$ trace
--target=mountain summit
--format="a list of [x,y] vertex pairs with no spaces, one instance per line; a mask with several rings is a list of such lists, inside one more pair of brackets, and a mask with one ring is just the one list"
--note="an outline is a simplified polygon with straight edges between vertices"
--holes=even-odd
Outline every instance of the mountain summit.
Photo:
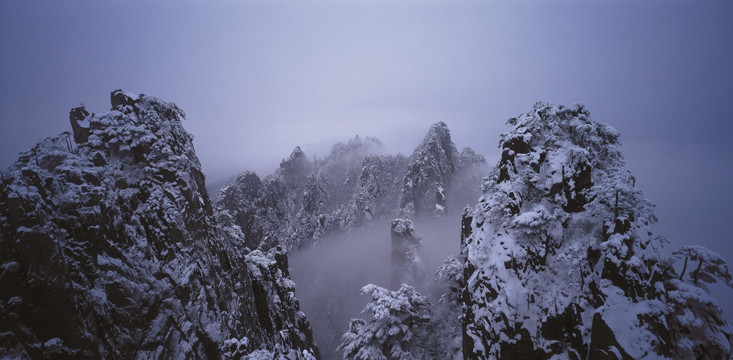
[[287,258],[278,247],[267,254],[260,252],[245,253],[242,236],[212,209],[190,135],[181,127],[184,114],[176,105],[145,95],[113,91],[111,111],[93,115],[81,107],[69,113],[74,134],[66,133],[43,140],[22,155],[15,164],[0,174],[0,358],[64,358],[87,359],[112,358],[237,358],[250,353],[296,353],[305,358],[318,357],[308,322],[292,295],[294,284],[288,279]]
[[[508,121],[512,131],[501,136],[502,159],[483,184],[484,193],[475,209],[463,218],[462,254],[464,258],[463,315],[464,359],[653,359],[672,358],[725,359],[730,352],[731,329],[722,319],[719,306],[700,287],[698,280],[683,282],[685,273],[678,275],[669,260],[657,255],[665,239],[652,234],[651,225],[657,221],[652,205],[635,185],[635,179],[625,167],[616,129],[593,121],[584,105],[560,106],[537,103],[532,110]],[[698,267],[730,283],[730,276],[724,263],[711,261],[715,256],[702,256],[703,249],[679,255],[686,259],[695,258]]]
[[476,167],[480,167],[485,164],[485,159],[470,148],[464,148],[460,154],[451,138],[450,132],[445,122],[439,122],[431,126],[423,141],[414,151],[409,160],[404,179],[400,207],[403,214],[419,217],[443,215],[447,210],[447,191],[458,181],[462,171]]

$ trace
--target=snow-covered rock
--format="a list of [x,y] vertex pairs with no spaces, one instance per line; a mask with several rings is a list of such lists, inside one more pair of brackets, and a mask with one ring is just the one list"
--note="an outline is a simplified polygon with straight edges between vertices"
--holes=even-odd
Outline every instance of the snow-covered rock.
[[401,284],[405,283],[419,289],[423,288],[425,277],[425,265],[420,257],[421,239],[415,232],[414,226],[411,220],[405,219],[394,219],[391,224],[391,243],[392,247],[391,258],[391,288],[399,288]]
[[451,139],[450,132],[445,122],[440,122],[431,126],[423,141],[414,151],[410,158],[403,184],[401,208],[405,214],[419,217],[433,214],[442,215],[446,208],[445,189],[450,183],[460,161],[458,151]]
[[282,252],[246,254],[243,236],[230,219],[229,224],[217,222],[227,220],[227,214],[215,214],[206,191],[204,177],[189,134],[182,127],[183,112],[175,105],[150,96],[115,91],[111,94],[112,110],[94,115],[78,110],[88,124],[86,138],[66,133],[43,140],[21,155],[17,162],[0,174],[0,358],[218,358],[245,355],[257,350],[274,353],[288,351],[318,356],[307,322],[292,294],[293,284],[287,278],[287,261]]
[[[261,180],[254,173],[246,172],[220,191],[217,197],[216,208],[229,213],[245,235],[248,247],[267,249],[279,244],[290,250],[315,242],[334,232],[348,232],[376,219],[388,220],[396,216],[415,217],[430,209],[429,213],[439,215],[449,211],[451,197],[456,197],[456,205],[476,194],[480,179],[474,171],[485,164],[484,157],[467,148],[459,153],[451,140],[447,126],[442,122],[431,126],[423,142],[408,159],[399,154],[394,156],[381,154],[382,144],[377,139],[356,137],[345,143],[336,143],[327,157],[310,162],[298,146],[273,174]],[[454,188],[464,194],[452,196]],[[417,203],[420,211],[414,211]]]
[[[613,359],[726,358],[730,351],[730,327],[723,322],[708,299],[676,281],[674,271],[657,253],[664,240],[652,234],[650,226],[656,221],[651,204],[634,185],[634,179],[625,166],[616,129],[593,121],[583,105],[559,106],[537,103],[532,110],[508,121],[512,131],[501,136],[502,158],[483,184],[484,193],[475,209],[463,215],[462,254],[464,258],[463,317],[464,334],[463,343],[464,359]],[[681,334],[679,323],[684,323],[688,330],[695,327],[695,318],[699,324],[716,324],[706,329],[708,340]],[[698,299],[697,313],[684,310],[691,303],[690,298]]]

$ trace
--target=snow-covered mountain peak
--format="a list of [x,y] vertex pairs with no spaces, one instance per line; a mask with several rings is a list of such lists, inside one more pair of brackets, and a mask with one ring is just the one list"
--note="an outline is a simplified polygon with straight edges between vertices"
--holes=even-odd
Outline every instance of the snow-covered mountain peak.
[[456,187],[456,179],[465,177],[474,169],[481,166],[485,163],[485,159],[470,148],[465,148],[460,154],[451,138],[450,132],[445,122],[439,122],[431,126],[421,144],[417,146],[410,157],[403,184],[401,204],[401,212],[404,216],[420,218],[445,215],[448,211],[449,190]]
[[[656,220],[652,205],[635,186],[634,178],[625,166],[619,143],[619,134],[613,127],[593,121],[584,106],[578,104],[568,107],[537,103],[532,110],[508,121],[511,130],[501,136],[502,159],[482,184],[484,193],[474,211],[464,216],[464,224],[471,224],[461,241],[464,259],[464,358],[477,359],[512,358],[548,358],[653,359],[672,357],[676,348],[682,353],[696,342],[679,331],[683,320],[666,297],[669,291],[678,292],[686,286],[676,283],[674,271],[658,255],[663,239],[654,235],[651,226]],[[699,344],[717,353],[726,353],[729,348],[725,326],[711,329],[710,339]],[[713,311],[697,315],[713,323],[718,315]]]
[[443,143],[450,142],[450,131],[446,123],[442,121],[432,124],[427,132],[423,142],[425,143],[432,142],[436,142]]
[[[510,160],[517,154],[525,154],[533,152],[541,154],[553,149],[564,149],[559,151],[568,157],[569,161],[574,165],[580,162],[594,161],[599,164],[605,162],[608,156],[617,156],[618,160],[622,161],[619,150],[615,146],[619,145],[619,134],[613,127],[593,121],[583,104],[575,104],[567,107],[562,105],[555,106],[538,101],[533,107],[532,111],[522,114],[518,117],[509,119],[507,124],[511,126],[511,131],[501,135],[500,146],[502,150],[502,164]],[[565,162],[559,161],[550,164],[563,166]],[[603,151],[611,151],[611,154],[604,154]]]
[[206,193],[204,177],[189,134],[181,127],[182,112],[174,105],[149,96],[114,91],[111,96],[113,110],[93,115],[78,107],[69,113],[74,137],[67,133],[41,141],[0,176],[0,318],[0,358],[236,358],[259,351],[272,357],[272,351],[296,352],[306,358],[319,355],[310,334],[310,327],[292,294],[293,286],[281,268],[288,266],[283,252],[244,254],[244,238],[226,214],[215,214]]
[[429,153],[434,156],[436,156],[442,153],[446,156],[448,161],[452,161],[452,156],[458,152],[451,138],[450,131],[445,123],[443,121],[431,125],[422,142],[413,152],[412,159]]

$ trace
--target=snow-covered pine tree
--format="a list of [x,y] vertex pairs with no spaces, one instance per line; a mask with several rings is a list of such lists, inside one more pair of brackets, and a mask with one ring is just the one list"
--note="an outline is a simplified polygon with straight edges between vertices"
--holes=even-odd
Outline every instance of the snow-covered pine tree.
[[343,358],[359,360],[398,359],[461,359],[461,322],[460,285],[462,281],[462,264],[458,258],[450,255],[435,273],[435,280],[429,287],[434,303],[411,286],[403,283],[397,291],[392,291],[370,284],[361,289],[362,294],[370,295],[371,299],[361,314],[371,315],[369,321],[362,319],[352,319],[349,325],[349,330],[343,335],[339,350],[343,350]]
[[407,360],[427,358],[425,353],[429,339],[428,324],[431,317],[430,303],[427,298],[419,293],[411,286],[404,284],[396,291],[392,291],[370,284],[362,288],[362,293],[370,295],[371,299],[367,305],[363,313],[371,315],[371,319],[367,321],[360,319],[353,319],[350,323],[348,332],[344,334],[339,349],[344,351],[343,358],[351,360]]
[[429,346],[429,359],[462,359],[462,330],[461,317],[462,306],[461,289],[463,281],[463,263],[457,256],[449,256],[435,272],[435,279],[430,288],[431,298],[433,302],[433,315],[431,319],[430,329],[431,339]]
[[723,281],[728,286],[733,287],[728,267],[723,258],[718,254],[702,246],[684,246],[673,253],[671,260],[683,264],[678,276],[670,262],[665,269],[665,280],[664,284],[668,299],[666,317],[674,346],[675,358],[687,360],[698,359],[729,359],[731,350],[731,340],[733,336],[733,329],[725,321],[722,316],[722,310],[716,300],[709,294],[706,284],[716,283],[716,278]]

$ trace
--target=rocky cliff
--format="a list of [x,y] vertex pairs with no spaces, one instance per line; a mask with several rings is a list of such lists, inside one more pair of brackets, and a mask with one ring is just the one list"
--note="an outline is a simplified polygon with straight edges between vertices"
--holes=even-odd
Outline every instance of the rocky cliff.
[[[661,258],[658,251],[665,241],[652,233],[651,226],[656,220],[651,204],[635,185],[635,179],[625,167],[619,144],[619,133],[609,126],[593,121],[585,107],[577,104],[569,107],[537,103],[532,110],[508,121],[511,131],[501,136],[502,159],[483,184],[484,193],[475,209],[463,216],[462,253],[464,258],[463,303],[463,350],[465,359],[637,359],[692,358],[725,359],[729,357],[731,328],[722,320],[719,307],[699,286],[681,280],[685,274],[678,275],[669,260]],[[727,267],[718,262],[709,268],[730,284]],[[706,261],[700,253],[690,254],[684,255],[697,260],[699,270]]]
[[286,354],[298,358],[318,357],[309,326],[294,297],[284,252],[276,247],[267,254],[259,252],[245,253],[244,237],[228,215],[215,213],[205,189],[204,178],[189,135],[182,127],[183,112],[175,105],[149,96],[114,91],[111,96],[112,110],[94,115],[79,107],[69,114],[74,134],[66,133],[43,140],[22,155],[14,165],[0,173],[0,357],[21,358],[121,358],[239,358],[249,354]]

